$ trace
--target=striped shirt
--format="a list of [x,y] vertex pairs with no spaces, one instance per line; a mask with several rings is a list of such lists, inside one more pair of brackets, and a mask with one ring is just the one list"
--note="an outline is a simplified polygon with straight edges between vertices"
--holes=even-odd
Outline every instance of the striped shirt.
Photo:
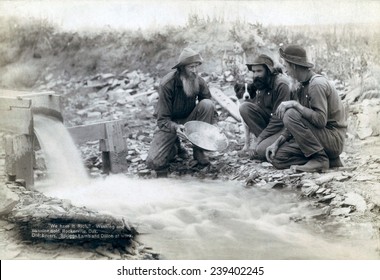
[[175,133],[177,126],[176,120],[184,119],[188,117],[194,109],[196,105],[196,102],[205,99],[210,99],[211,95],[206,82],[200,77],[198,77],[199,81],[199,93],[190,97],[185,94],[181,80],[178,71],[172,71],[165,76],[161,81],[159,88],[159,98],[155,113],[157,116],[157,124],[159,129],[165,131]]

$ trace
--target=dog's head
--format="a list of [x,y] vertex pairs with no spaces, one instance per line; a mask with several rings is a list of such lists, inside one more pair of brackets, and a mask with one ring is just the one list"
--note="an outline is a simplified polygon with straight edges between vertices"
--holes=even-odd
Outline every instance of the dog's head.
[[235,92],[237,99],[244,101],[251,99],[253,99],[255,96],[256,90],[253,85],[254,84],[236,84],[234,87]]

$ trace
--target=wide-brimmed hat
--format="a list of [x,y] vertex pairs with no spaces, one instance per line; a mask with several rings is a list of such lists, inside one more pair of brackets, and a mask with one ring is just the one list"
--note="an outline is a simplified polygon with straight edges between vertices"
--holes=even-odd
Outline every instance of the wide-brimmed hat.
[[311,68],[315,65],[309,62],[308,61],[305,49],[298,45],[289,45],[283,50],[281,47],[279,51],[281,57],[288,62],[308,68]]
[[267,55],[263,54],[262,54],[260,55],[254,59],[255,60],[251,63],[246,64],[247,67],[249,71],[252,71],[252,66],[257,65],[263,65],[267,66],[267,67],[272,74],[274,70],[274,63],[272,59]]
[[177,67],[183,66],[194,63],[197,63],[202,64],[203,60],[200,54],[196,52],[190,48],[185,48],[181,53],[179,57],[178,62],[172,69],[179,68]]

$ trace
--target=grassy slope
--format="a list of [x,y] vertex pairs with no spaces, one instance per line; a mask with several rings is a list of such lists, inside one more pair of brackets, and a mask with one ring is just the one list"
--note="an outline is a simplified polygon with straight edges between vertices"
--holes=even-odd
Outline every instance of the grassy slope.
[[98,73],[120,73],[125,70],[138,70],[160,76],[166,73],[176,62],[178,55],[184,47],[189,46],[201,52],[205,61],[202,71],[221,73],[223,57],[226,52],[232,54],[237,41],[249,59],[259,52],[271,53],[277,59],[278,48],[283,44],[296,43],[304,45],[309,51],[311,57],[317,66],[317,70],[326,72],[333,78],[346,82],[351,79],[359,80],[371,69],[380,64],[380,33],[377,28],[341,26],[317,28],[307,27],[265,27],[260,24],[250,24],[243,22],[226,23],[218,19],[206,20],[193,15],[185,28],[172,26],[161,30],[111,31],[87,34],[69,33],[62,32],[45,20],[33,20],[25,23],[15,19],[0,19],[0,87],[20,89],[32,88],[37,80],[42,80],[51,73],[54,78],[75,79]]

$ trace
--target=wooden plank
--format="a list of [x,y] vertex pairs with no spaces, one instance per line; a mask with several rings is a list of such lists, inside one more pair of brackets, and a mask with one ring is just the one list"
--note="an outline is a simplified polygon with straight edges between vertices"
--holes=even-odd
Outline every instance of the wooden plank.
[[34,184],[33,162],[34,162],[33,141],[33,136],[29,135],[19,135],[15,136],[7,136],[5,139],[5,162],[6,172],[8,176],[13,176],[17,179],[21,179],[25,180],[26,187],[28,188]]
[[30,108],[31,106],[31,100],[27,100],[13,97],[0,97],[0,110],[10,110],[15,107],[22,108]]
[[61,105],[61,96],[54,94],[54,92],[44,92],[40,93],[31,93],[17,96],[19,98],[27,100],[29,100],[28,99],[32,101],[32,112],[35,114],[41,114],[55,117],[63,121],[62,115],[61,114],[62,110]]
[[32,112],[30,108],[13,108],[10,110],[0,110],[0,130],[16,134],[33,134],[33,123]]
[[234,118],[238,121],[240,122],[241,121],[241,117],[239,112],[239,108],[237,104],[236,104],[227,96],[219,89],[211,86],[210,90],[211,96]]
[[109,149],[110,150],[108,154],[109,158],[110,170],[113,173],[119,173],[125,171],[127,168],[127,160],[126,162],[127,151],[125,141],[123,137],[122,129],[122,125],[123,121],[117,121],[110,123],[106,123],[106,131]]
[[127,148],[126,147],[122,132],[121,122],[116,121],[114,122],[104,124],[106,125],[106,133],[108,141],[109,147],[109,151],[112,152],[119,152],[123,151]]
[[80,144],[85,143],[89,141],[92,141],[102,139],[107,139],[107,136],[105,127],[105,123],[95,123],[97,124],[84,125],[71,127],[67,127],[67,128],[73,139],[76,144]]

